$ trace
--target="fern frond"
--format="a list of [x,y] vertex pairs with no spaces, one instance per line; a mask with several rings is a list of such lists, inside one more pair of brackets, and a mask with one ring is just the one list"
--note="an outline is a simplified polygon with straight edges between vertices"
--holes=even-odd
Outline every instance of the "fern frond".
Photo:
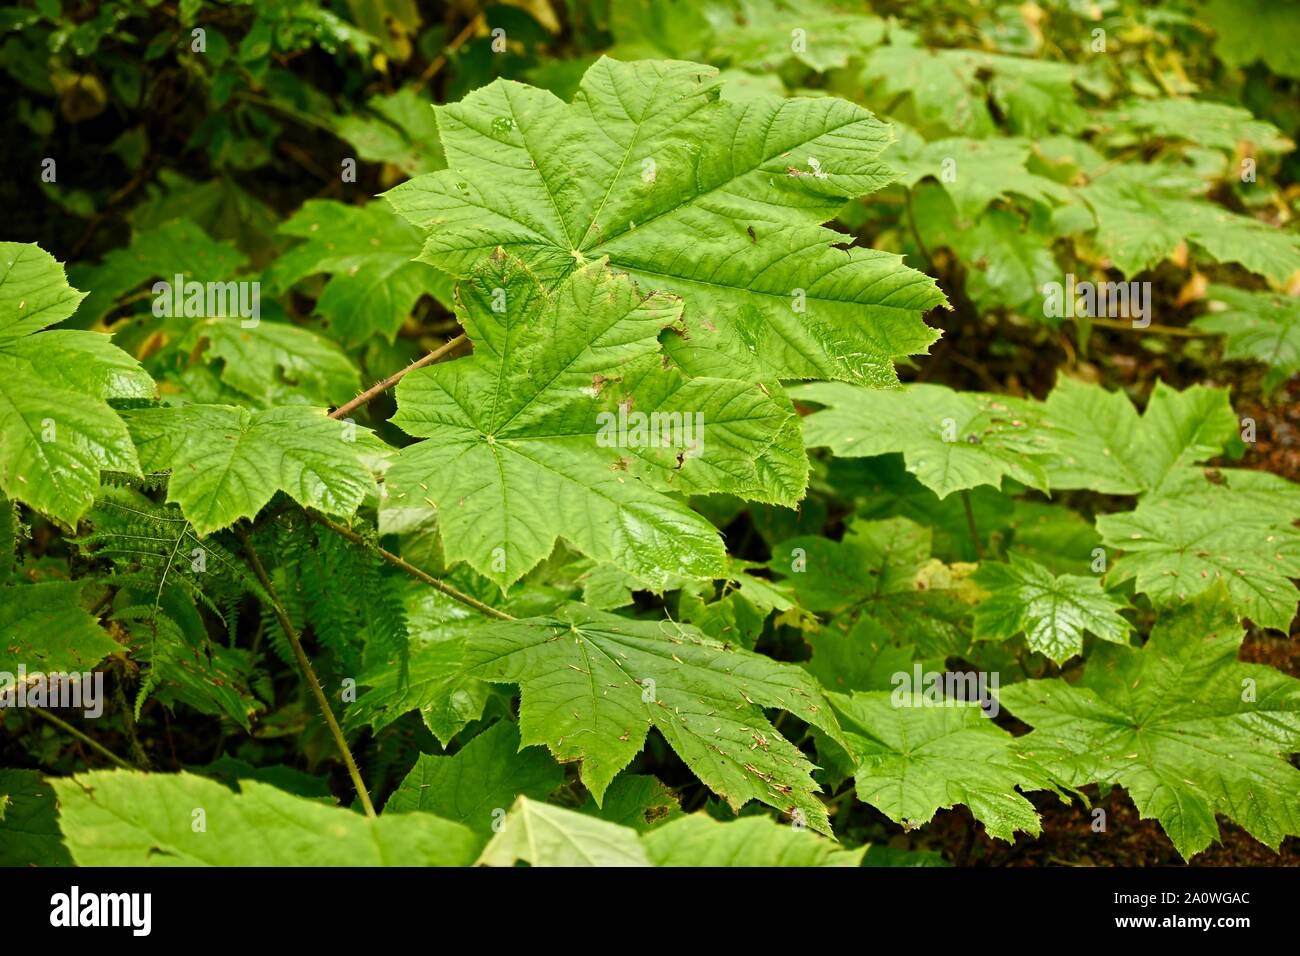
[[[136,714],[150,694],[164,681],[186,688],[191,680],[183,662],[196,656],[210,662],[215,654],[199,616],[189,627],[196,635],[192,638],[164,605],[172,591],[211,613],[225,625],[233,653],[238,603],[245,594],[252,594],[269,605],[265,590],[231,549],[214,535],[201,539],[177,507],[156,504],[130,488],[107,487],[88,514],[89,530],[74,542],[90,555],[110,561],[114,572],[103,581],[128,599],[114,614],[141,639],[140,659],[148,664],[136,700]],[[229,714],[246,723],[248,714],[237,693],[214,681],[206,697],[190,688],[181,697],[202,709]]]

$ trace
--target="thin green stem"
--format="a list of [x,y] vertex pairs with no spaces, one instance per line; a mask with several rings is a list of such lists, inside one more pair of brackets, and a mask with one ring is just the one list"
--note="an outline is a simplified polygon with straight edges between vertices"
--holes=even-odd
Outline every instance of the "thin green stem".
[[514,616],[491,606],[430,575],[426,572],[380,546],[368,540],[357,532],[318,513],[309,510],[305,512],[309,518],[355,544],[366,548],[397,568],[446,595],[490,617],[508,621],[517,620]]
[[983,550],[974,515],[970,497],[969,490],[963,489],[961,493],[968,529],[977,559],[982,562],[984,558]]
[[336,135],[337,131],[331,122],[299,111],[283,103],[247,90],[238,90],[234,92],[233,97],[275,112],[292,119],[304,125],[323,130]]
[[1205,337],[1209,334],[1198,329],[1164,325],[1151,323],[1145,326],[1136,326],[1132,324],[1132,320],[1124,320],[1101,317],[1088,317],[1084,321],[1092,325],[1123,330],[1192,338]]
[[237,533],[240,538],[252,569],[271,601],[274,612],[281,627],[289,640],[300,669],[315,699],[338,749],[367,816],[373,818],[377,815],[358,768],[320,682],[283,605],[277,597],[272,583],[246,531],[237,528]]
[[932,257],[919,231],[916,221],[913,204],[913,191],[908,188],[906,199],[906,214],[911,234],[924,260],[929,274],[933,276],[936,272]]
[[85,744],[120,767],[126,769],[137,769],[129,762],[118,756],[101,744],[77,728],[55,715],[41,708],[31,708],[31,711],[61,730]]

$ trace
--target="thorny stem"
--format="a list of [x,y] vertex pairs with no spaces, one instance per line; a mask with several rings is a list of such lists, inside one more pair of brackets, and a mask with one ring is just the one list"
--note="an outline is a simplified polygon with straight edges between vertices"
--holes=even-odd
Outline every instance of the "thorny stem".
[[30,709],[35,713],[52,724],[59,729],[85,744],[120,767],[129,770],[137,768],[122,758],[118,756],[101,744],[77,728],[55,715],[40,707]]
[[484,603],[452,586],[430,575],[424,571],[367,539],[355,531],[313,511],[307,510],[306,514],[311,519],[353,543],[371,550],[384,560],[420,581],[434,588],[444,594],[490,617],[510,621],[517,620],[514,616]]
[[376,384],[350,401],[331,412],[328,417],[340,420],[357,408],[369,402],[375,397],[395,385],[406,375],[416,369],[432,363],[443,357],[467,340],[467,336],[462,333],[398,372]]
[[969,491],[963,488],[961,495],[968,528],[977,559],[982,562],[984,558],[983,551],[974,516]]
[[237,532],[254,573],[271,600],[274,612],[291,645],[300,669],[314,696],[324,719],[341,755],[367,817],[373,818],[377,815],[357,766],[323,689],[308,658],[297,633],[275,592],[271,581],[245,530],[239,528]]

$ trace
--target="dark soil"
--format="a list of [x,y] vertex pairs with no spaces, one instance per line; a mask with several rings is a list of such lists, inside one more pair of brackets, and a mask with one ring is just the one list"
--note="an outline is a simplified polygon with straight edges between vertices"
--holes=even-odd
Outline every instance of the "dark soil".
[[[1042,834],[1037,839],[1021,834],[1013,844],[990,838],[982,826],[975,823],[965,807],[939,813],[924,831],[896,836],[891,843],[899,848],[940,850],[957,866],[1183,866],[1182,860],[1155,820],[1142,820],[1124,790],[1113,788],[1106,799],[1098,800],[1096,786],[1087,788],[1093,807],[1105,809],[1105,832],[1093,832],[1093,811],[1076,801],[1071,806],[1062,805],[1054,795],[1043,793],[1028,794],[1042,816]],[[1194,857],[1194,866],[1300,866],[1300,838],[1287,837],[1276,854],[1235,825],[1220,818],[1221,841]]]

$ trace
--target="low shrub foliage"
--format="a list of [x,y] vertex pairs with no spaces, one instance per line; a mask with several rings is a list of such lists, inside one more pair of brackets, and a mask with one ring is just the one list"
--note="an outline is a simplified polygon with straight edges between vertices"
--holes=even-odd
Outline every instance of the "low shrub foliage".
[[852,3],[835,0],[532,0],[483,6],[283,0],[39,3],[0,9],[0,68],[8,75],[6,221],[0,252],[0,764],[0,860],[9,865],[946,865],[1027,855],[1120,862],[1118,829],[1146,832],[1145,862],[1294,851],[1300,827],[1300,682],[1291,645],[1300,568],[1293,391],[1300,364],[1300,269],[1295,146],[1300,10],[1264,3]]

